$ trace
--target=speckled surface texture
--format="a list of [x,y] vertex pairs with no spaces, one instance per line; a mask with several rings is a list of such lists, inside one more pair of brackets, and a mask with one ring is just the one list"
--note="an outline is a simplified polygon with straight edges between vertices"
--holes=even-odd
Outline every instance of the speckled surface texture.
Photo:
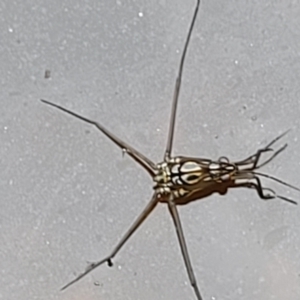
[[[87,262],[100,259],[109,253],[152,195],[152,181],[146,173],[96,129],[41,103],[41,98],[54,102],[100,122],[120,137],[156,162],[161,161],[165,147],[171,102],[180,57],[195,4],[193,0],[122,1],[69,0],[57,1],[2,0],[0,4],[1,51],[0,88],[1,111],[0,126],[0,186],[0,299],[11,300],[35,299],[42,300],[126,300],[196,299],[189,284],[172,221],[165,206],[160,204],[115,259],[113,269],[104,265],[64,292],[58,290],[87,267]],[[234,160],[243,159],[287,129],[292,129],[279,145],[287,142],[290,146],[263,170],[299,187],[300,149],[299,97],[300,93],[300,4],[294,1],[203,0],[189,49],[183,77],[173,154],[216,159],[224,155]],[[179,208],[194,269],[204,300],[300,300],[300,207],[279,201],[263,202],[253,190],[236,189],[223,196],[215,195]],[[289,197],[299,200],[300,194],[276,183],[264,180],[264,184]],[[45,78],[45,70],[50,70],[50,78]]]

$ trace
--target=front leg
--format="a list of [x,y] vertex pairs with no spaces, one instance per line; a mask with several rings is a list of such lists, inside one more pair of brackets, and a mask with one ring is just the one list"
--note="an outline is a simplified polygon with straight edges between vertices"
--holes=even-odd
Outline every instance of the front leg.
[[275,191],[269,188],[263,188],[260,179],[256,176],[254,176],[252,180],[255,180],[255,182],[251,181],[244,182],[240,183],[236,183],[231,187],[238,187],[236,188],[243,187],[244,187],[256,190],[260,198],[264,200],[269,200],[273,199],[278,198],[293,204],[297,205],[297,202],[293,200],[283,196],[277,195]]

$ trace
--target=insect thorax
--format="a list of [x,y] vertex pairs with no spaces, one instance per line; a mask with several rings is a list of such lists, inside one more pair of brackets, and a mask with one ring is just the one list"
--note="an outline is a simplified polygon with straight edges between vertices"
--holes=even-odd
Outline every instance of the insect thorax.
[[211,193],[216,192],[223,194],[227,191],[228,185],[233,181],[232,177],[236,171],[236,167],[232,164],[222,159],[216,162],[206,159],[183,157],[174,157],[168,161],[157,164],[157,173],[153,179],[155,184],[154,188],[157,194],[161,196],[161,202],[165,202],[168,197],[172,194],[176,202],[180,204],[178,200],[182,200],[182,204]]

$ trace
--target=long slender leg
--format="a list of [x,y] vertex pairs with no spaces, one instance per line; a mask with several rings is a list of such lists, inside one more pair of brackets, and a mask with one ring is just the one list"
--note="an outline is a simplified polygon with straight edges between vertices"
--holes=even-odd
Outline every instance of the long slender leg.
[[92,263],[88,266],[84,272],[79,275],[73,280],[63,287],[62,287],[61,291],[78,281],[93,270],[102,264],[106,262],[107,262],[109,266],[112,266],[112,259],[119,251],[131,236],[138,228],[142,223],[145,220],[155,207],[157,205],[158,201],[156,193],[154,193],[153,197],[142,212],[131,226],[124,235],[117,245],[109,255],[103,259],[97,262],[93,263]]
[[103,133],[111,140],[116,144],[124,151],[143,167],[152,177],[155,175],[156,165],[150,160],[142,154],[126,143],[107,130],[106,128],[99,123],[95,121],[86,118],[63,107],[53,103],[46,100],[41,99],[42,102],[54,107],[83,121],[93,125],[96,127]]
[[171,114],[169,128],[167,144],[164,156],[164,160],[166,161],[170,158],[172,150],[173,139],[174,135],[174,131],[176,115],[178,100],[180,90],[182,75],[184,63],[185,58],[191,35],[197,15],[200,3],[200,0],[197,0],[197,3],[195,8],[193,17],[189,30],[185,44],[179,68],[178,76],[177,77],[175,87],[172,104]]
[[181,250],[186,267],[190,282],[191,286],[193,287],[198,300],[203,300],[203,299],[198,288],[195,276],[193,270],[191,262],[189,257],[188,250],[186,244],[180,219],[177,208],[175,204],[171,198],[168,202],[168,207],[174,223]]

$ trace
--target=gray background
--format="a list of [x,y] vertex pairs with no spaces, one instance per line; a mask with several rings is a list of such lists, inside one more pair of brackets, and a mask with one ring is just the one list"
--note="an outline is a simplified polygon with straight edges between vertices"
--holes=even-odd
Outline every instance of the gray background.
[[[86,268],[86,261],[94,261],[106,256],[152,195],[152,182],[147,174],[96,129],[39,102],[40,97],[57,103],[100,122],[155,161],[160,161],[165,147],[170,107],[178,64],[195,4],[193,0],[117,1],[74,0],[54,1],[5,0],[0,3],[1,52],[0,89],[1,108],[0,129],[1,184],[0,195],[0,299],[106,299],[196,299],[189,284],[172,222],[164,204],[159,206],[114,260],[114,269],[104,265],[64,292],[58,289]],[[288,141],[290,147],[263,170],[299,186],[300,136],[299,112],[300,48],[300,4],[296,1],[233,1],[209,0],[202,3],[186,61],[177,121],[174,153],[216,159],[224,154],[234,161],[244,158],[285,130],[293,129],[279,145]],[[278,200],[264,203],[253,190],[236,189],[223,196],[215,195],[179,208],[195,272],[205,300],[211,299],[257,299],[300,300],[300,208]],[[281,194],[300,200],[299,194],[275,183],[264,180],[265,185],[274,188]],[[44,79],[45,70],[51,70],[51,78]]]

